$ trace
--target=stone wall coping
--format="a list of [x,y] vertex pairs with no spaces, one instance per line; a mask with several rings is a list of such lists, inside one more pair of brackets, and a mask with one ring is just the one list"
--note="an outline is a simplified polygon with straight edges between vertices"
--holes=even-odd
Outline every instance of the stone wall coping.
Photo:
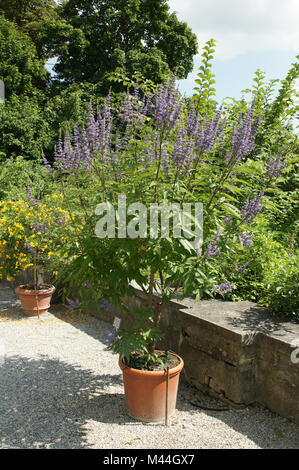
[[[249,301],[236,301],[238,302],[219,300],[214,299],[208,300],[202,300],[196,303],[192,298],[181,299],[177,297],[170,302],[171,308],[192,316],[202,322],[207,322],[212,325],[226,330],[240,337],[240,342],[248,344],[259,343],[259,335],[283,343],[290,351],[290,343],[294,340],[299,340],[299,321],[295,319],[286,321],[283,316],[269,311],[256,303]],[[137,296],[143,298],[146,296],[136,283],[134,286]],[[155,296],[159,298],[159,292],[155,292]]]

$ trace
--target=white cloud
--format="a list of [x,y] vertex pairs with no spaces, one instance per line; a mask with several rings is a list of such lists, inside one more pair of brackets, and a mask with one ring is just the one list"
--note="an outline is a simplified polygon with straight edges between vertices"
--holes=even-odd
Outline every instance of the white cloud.
[[299,48],[299,30],[298,26],[299,10],[299,0],[249,0],[245,1],[241,0],[169,0],[171,11],[176,11],[179,19],[185,21],[197,35],[200,49],[210,37],[216,38],[217,44],[215,58],[222,59],[229,59],[244,53],[251,51],[284,50],[297,52]]

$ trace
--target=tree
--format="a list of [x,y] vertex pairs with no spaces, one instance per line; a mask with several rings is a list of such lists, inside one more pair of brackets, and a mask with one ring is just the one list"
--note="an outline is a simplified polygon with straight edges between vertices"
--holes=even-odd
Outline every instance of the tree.
[[[193,67],[193,56],[197,51],[197,42],[196,37],[187,24],[178,20],[175,13],[170,14],[167,0],[70,0],[61,6],[60,16],[68,26],[72,26],[74,30],[69,30],[69,36],[65,39],[64,48],[59,43],[55,49],[55,37],[49,33],[48,38],[53,45],[53,55],[60,54],[55,70],[59,78],[68,83],[86,81],[92,83],[100,83],[116,71],[122,71],[126,74],[130,75],[137,70],[141,70],[145,77],[153,80],[157,83],[161,82],[170,71],[175,72],[178,78],[185,78]],[[84,36],[84,41],[80,38],[73,32],[79,30]]]
[[6,0],[0,0],[0,12],[2,12],[8,20],[15,22],[19,26],[23,26],[27,24],[42,20],[54,13],[55,8],[56,4],[54,0],[9,0],[9,2]]
[[24,33],[28,34],[36,46],[38,57],[43,59],[44,55],[43,46],[40,41],[40,32],[46,22],[58,19],[56,0],[0,0],[0,14],[3,13],[6,19],[17,24]]
[[18,94],[31,95],[35,93],[37,89],[44,89],[48,77],[48,73],[44,66],[44,62],[38,59],[35,46],[27,35],[20,31],[18,27],[13,23],[0,16],[0,77],[5,83],[6,98],[10,97],[12,93]]

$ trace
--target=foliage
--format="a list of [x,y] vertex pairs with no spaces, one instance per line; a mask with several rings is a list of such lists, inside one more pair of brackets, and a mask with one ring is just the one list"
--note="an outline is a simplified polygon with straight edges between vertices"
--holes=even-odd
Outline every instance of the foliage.
[[[86,117],[88,104],[94,91],[95,86],[79,86],[75,84],[64,90],[61,90],[52,96],[46,97],[38,95],[30,98],[26,96],[13,96],[0,105],[0,151],[9,156],[13,157],[22,156],[28,159],[40,162],[42,149],[49,159],[53,155],[53,151],[57,136],[60,129],[64,132],[73,128],[76,123],[81,124]],[[95,104],[103,100],[99,97]]]
[[207,41],[203,49],[202,58],[202,64],[199,68],[199,71],[195,80],[196,87],[193,89],[197,92],[193,96],[193,102],[194,100],[197,112],[201,112],[203,114],[209,114],[210,110],[215,107],[215,99],[212,98],[216,96],[216,88],[213,86],[216,82],[214,78],[215,76],[211,71],[211,61],[213,58],[213,54],[215,51],[215,41],[213,38]]
[[[298,287],[299,283],[298,262],[298,255],[293,257],[287,256],[283,256],[275,258],[270,261],[264,276],[264,283],[266,290],[263,296],[260,300],[260,303],[265,306],[282,314],[285,313],[290,314],[299,315],[299,294]],[[281,256],[283,253],[283,248],[281,251]]]
[[0,55],[1,59],[0,68],[0,79],[4,80],[5,86],[6,98],[9,98],[13,93],[18,94],[33,95],[36,89],[45,89],[46,82],[48,74],[44,66],[44,62],[38,59],[36,49],[29,37],[22,32],[12,23],[0,16]]
[[23,157],[18,157],[7,159],[3,156],[0,155],[0,200],[11,200],[15,202],[21,199],[26,200],[28,196],[27,186],[31,186],[34,193],[40,196],[45,193],[51,192],[55,192],[55,188],[53,188],[52,183],[49,177],[49,173],[44,166],[37,162],[25,160]]
[[46,22],[57,20],[57,14],[56,10],[57,6],[55,0],[11,0],[8,2],[5,0],[0,0],[0,14],[3,13],[6,19],[17,24],[21,28],[23,32],[29,35],[37,48],[38,57],[43,58],[43,50],[40,43],[40,32]]
[[[129,75],[140,70],[147,78],[153,80],[157,83],[161,82],[169,71],[176,71],[178,77],[185,77],[192,69],[192,57],[197,51],[197,44],[196,37],[185,23],[179,21],[174,13],[170,14],[167,1],[147,0],[139,0],[121,1],[109,0],[108,2],[84,0],[70,0],[63,5],[60,15],[67,26],[74,28],[69,30],[67,40],[62,47],[53,43],[56,37],[49,33],[48,37],[53,46],[53,55],[58,55],[59,59],[55,69],[59,78],[69,83],[86,81],[93,83],[104,82],[107,75],[120,70]],[[79,30],[83,36],[74,35]]]
[[279,120],[284,119],[288,119],[294,116],[298,113],[298,105],[296,105],[295,98],[296,96],[298,99],[298,93],[296,93],[296,87],[295,89],[296,81],[299,76],[299,64],[298,62],[299,56],[296,56],[297,62],[293,63],[291,68],[288,73],[285,79],[281,81],[281,86],[277,97],[269,107],[267,111],[266,122],[266,127],[273,127]]
[[41,149],[49,147],[51,143],[49,123],[44,118],[42,109],[37,98],[29,98],[25,96],[13,96],[9,99],[6,99],[4,103],[0,105],[0,151],[9,156],[23,156],[36,161],[41,155]]
[[44,19],[55,6],[55,2],[52,0],[11,0],[8,2],[5,0],[0,0],[0,12],[3,12],[7,19],[16,23],[20,26],[26,24],[35,22]]
[[[286,245],[281,237],[281,232],[274,231],[269,226],[268,219],[264,216],[258,216],[255,222],[252,226],[252,233],[254,242],[252,245],[245,247],[240,243],[235,256],[233,265],[230,259],[218,259],[218,263],[222,263],[222,268],[227,274],[230,273],[230,278],[237,288],[227,297],[233,300],[248,300],[257,302],[280,314],[299,314],[298,295],[298,260],[299,252],[294,243]],[[241,271],[242,277],[239,276]]]

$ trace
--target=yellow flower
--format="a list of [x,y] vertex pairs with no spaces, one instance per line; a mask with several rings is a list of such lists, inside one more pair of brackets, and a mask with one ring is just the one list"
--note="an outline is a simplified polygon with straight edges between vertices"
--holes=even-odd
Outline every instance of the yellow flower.
[[15,279],[13,277],[9,276],[7,276],[7,281],[11,282]]
[[31,263],[27,264],[26,264],[23,269],[25,270],[30,267],[34,265]]
[[24,230],[24,228],[22,224],[18,223],[14,223],[14,225],[15,227],[20,229],[23,230]]

